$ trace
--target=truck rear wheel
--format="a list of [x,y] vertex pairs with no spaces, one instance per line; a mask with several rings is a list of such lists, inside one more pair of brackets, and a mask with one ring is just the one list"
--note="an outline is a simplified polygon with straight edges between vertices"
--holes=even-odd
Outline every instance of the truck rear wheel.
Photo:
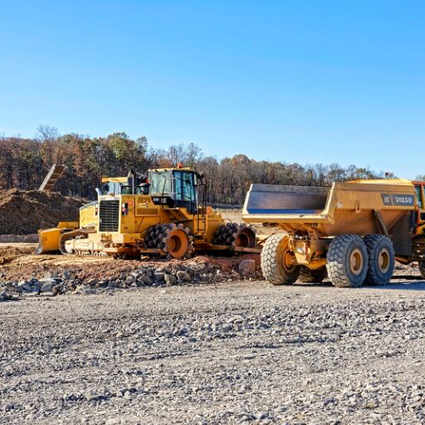
[[309,269],[305,266],[301,266],[300,271],[299,280],[304,283],[321,283],[327,276],[327,271],[326,266],[323,266],[322,268],[314,270]]
[[388,284],[393,274],[394,268],[394,259],[395,255],[393,245],[389,239],[383,235],[373,234],[375,235],[369,235],[364,238],[364,242],[367,248],[368,254],[368,270],[364,284],[371,285],[384,285]]
[[335,237],[329,246],[327,257],[327,268],[330,279],[333,285],[340,288],[349,287],[357,287],[362,285],[366,277],[368,266],[368,255],[366,245],[359,236],[349,234]]
[[269,237],[266,241],[261,254],[261,266],[263,275],[265,279],[274,285],[280,285],[284,284],[289,285],[295,283],[300,273],[300,267],[293,264],[293,258],[294,256],[289,249],[289,237],[285,234],[276,234]]

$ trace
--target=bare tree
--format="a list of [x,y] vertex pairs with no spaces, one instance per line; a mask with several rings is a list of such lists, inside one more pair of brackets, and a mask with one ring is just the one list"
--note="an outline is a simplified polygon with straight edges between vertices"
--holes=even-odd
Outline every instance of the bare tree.
[[36,134],[35,139],[41,141],[52,141],[57,140],[60,136],[58,129],[54,127],[47,125],[39,125],[36,130]]

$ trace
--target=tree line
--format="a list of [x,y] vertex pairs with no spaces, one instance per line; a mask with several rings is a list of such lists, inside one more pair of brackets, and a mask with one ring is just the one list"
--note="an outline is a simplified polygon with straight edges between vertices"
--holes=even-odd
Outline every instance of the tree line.
[[336,163],[328,165],[304,165],[280,162],[258,161],[241,154],[220,159],[210,156],[205,156],[200,148],[194,143],[174,145],[165,150],[149,146],[146,137],[132,139],[125,132],[114,133],[106,137],[90,137],[77,134],[60,135],[56,129],[48,126],[39,126],[35,138],[28,138],[0,136],[0,189],[16,188],[26,190],[38,189],[52,164],[62,164],[67,166],[66,172],[57,183],[55,189],[65,195],[77,196],[89,199],[95,198],[95,188],[100,186],[101,176],[125,176],[131,168],[143,173],[150,168],[172,167],[180,163],[205,173],[207,184],[208,202],[212,204],[233,205],[242,205],[250,183],[320,186],[330,186],[332,182],[359,179],[383,178],[383,173],[374,172],[367,167],[358,167],[354,165],[343,167]]

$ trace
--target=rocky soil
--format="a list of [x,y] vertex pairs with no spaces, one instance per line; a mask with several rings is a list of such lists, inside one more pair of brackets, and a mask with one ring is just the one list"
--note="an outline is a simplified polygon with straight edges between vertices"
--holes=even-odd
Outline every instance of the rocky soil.
[[262,278],[260,267],[260,257],[256,255],[242,255],[229,258],[221,257],[197,256],[191,259],[170,261],[146,259],[145,261],[136,260],[132,261],[118,260],[108,257],[49,256],[27,255],[9,246],[5,250],[13,259],[1,266],[1,247],[0,251],[0,290],[3,294],[3,300],[17,299],[30,296],[55,296],[69,293],[78,294],[92,294],[108,292],[118,289],[124,289],[154,286],[168,286],[219,282]]
[[14,189],[9,190],[0,190],[0,235],[17,235],[28,235],[36,233],[40,229],[55,227],[61,221],[74,221],[78,220],[79,214],[79,209],[82,205],[82,201],[69,197],[65,197],[56,192],[48,193],[36,191],[25,191]]
[[35,296],[0,303],[0,423],[5,424],[240,424],[420,424],[425,422],[425,342],[424,337],[425,283],[417,276],[396,277],[386,288],[336,289],[329,284],[274,287],[262,281],[227,282],[205,284],[132,287],[127,290],[116,289],[85,296],[67,294],[55,297]]

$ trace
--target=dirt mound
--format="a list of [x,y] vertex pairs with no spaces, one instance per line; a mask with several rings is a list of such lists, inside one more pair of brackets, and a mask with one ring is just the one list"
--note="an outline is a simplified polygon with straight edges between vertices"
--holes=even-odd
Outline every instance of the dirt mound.
[[65,197],[57,193],[48,193],[36,191],[22,191],[13,189],[6,191],[0,191],[0,234],[12,234],[19,235],[36,233],[39,229],[44,228],[55,227],[59,221],[78,221],[79,208],[83,203],[70,197]]
[[11,262],[15,260],[19,257],[32,254],[35,249],[34,244],[8,244],[10,245],[0,246],[0,266]]

